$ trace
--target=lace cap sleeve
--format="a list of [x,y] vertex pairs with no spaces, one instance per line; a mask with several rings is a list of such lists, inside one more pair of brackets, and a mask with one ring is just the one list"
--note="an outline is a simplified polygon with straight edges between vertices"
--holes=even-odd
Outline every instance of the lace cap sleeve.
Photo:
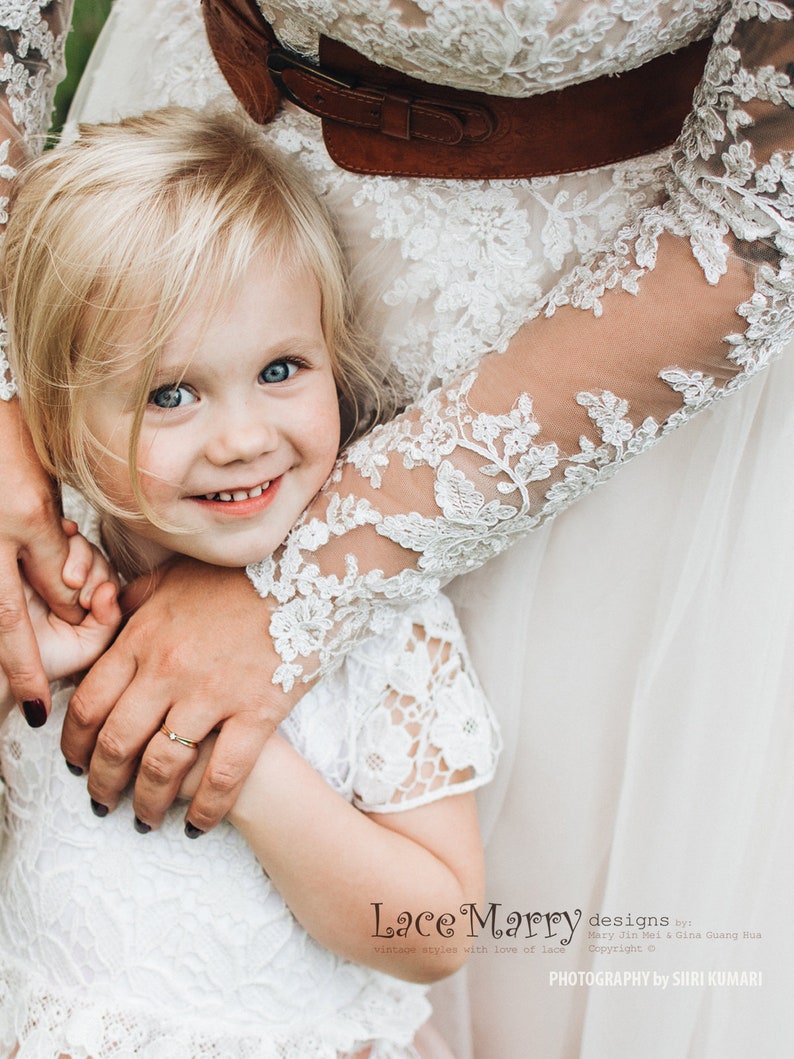
[[[41,150],[50,124],[55,89],[64,74],[64,47],[74,0],[16,0],[0,5],[0,227],[8,220],[8,186],[26,157]],[[0,399],[8,400],[15,394],[16,388],[6,356],[6,331],[4,322],[0,319]]]
[[276,600],[270,631],[282,662],[273,679],[286,689],[334,665],[354,640],[377,632],[384,608],[431,595],[446,580],[480,565],[521,535],[544,523],[702,409],[743,385],[783,349],[794,328],[794,0],[734,0],[717,28],[704,76],[674,155],[665,200],[641,211],[610,245],[596,248],[556,285],[503,352],[486,355],[474,372],[438,391],[353,446],[330,483],[278,554],[249,571],[258,590]]
[[[496,721],[471,668],[451,604],[439,596],[407,616],[402,628],[408,633],[391,659],[387,675],[389,681],[379,701],[367,712],[358,734],[353,777],[353,803],[365,812],[387,813],[416,808],[438,799],[480,787],[492,778],[501,746]],[[381,649],[373,643],[371,665],[382,666]]]

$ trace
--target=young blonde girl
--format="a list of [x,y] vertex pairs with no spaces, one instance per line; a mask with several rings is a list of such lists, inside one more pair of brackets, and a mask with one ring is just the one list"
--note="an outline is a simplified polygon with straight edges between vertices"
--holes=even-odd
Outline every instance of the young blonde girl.
[[[494,722],[471,670],[451,606],[441,597],[393,615],[383,631],[311,691],[268,743],[226,822],[195,844],[175,812],[158,832],[133,817],[129,801],[112,814],[96,803],[88,814],[84,786],[64,769],[58,749],[59,721],[74,685],[66,680],[54,687],[54,714],[45,728],[31,729],[6,698],[0,753],[8,800],[0,876],[0,1054],[45,1059],[248,1057],[401,1057],[444,1053],[427,1030],[426,985],[460,967],[473,938],[463,909],[483,900],[482,856],[472,792],[492,775],[499,744]],[[1,266],[11,356],[37,453],[65,491],[71,547],[63,578],[80,592],[86,616],[81,626],[65,625],[28,592],[43,662],[53,680],[74,673],[99,656],[120,623],[115,569],[126,579],[146,574],[177,553],[229,567],[256,562],[278,546],[333,469],[339,447],[381,415],[381,383],[353,339],[341,255],[329,223],[313,196],[241,119],[173,110],[83,131],[80,140],[31,165],[17,193]],[[196,759],[182,792],[187,797],[216,734],[181,730],[178,716],[165,713],[162,743]]]

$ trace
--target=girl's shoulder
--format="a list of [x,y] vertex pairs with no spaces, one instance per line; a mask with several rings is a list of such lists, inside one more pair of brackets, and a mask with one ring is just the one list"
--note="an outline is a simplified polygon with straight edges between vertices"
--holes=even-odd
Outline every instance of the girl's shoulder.
[[367,812],[393,812],[417,807],[439,798],[479,787],[492,779],[501,745],[497,722],[473,668],[453,606],[447,598],[440,595],[394,612],[379,634],[355,648],[335,672],[326,676],[299,704],[281,727],[284,734],[333,786]]
[[[440,593],[403,613],[388,651],[382,642],[383,687],[370,703],[362,704],[353,782],[353,802],[364,811],[382,813],[414,809],[438,799],[480,787],[492,779],[501,747],[498,724],[471,662],[453,604]],[[370,660],[379,646],[373,642],[369,651]]]

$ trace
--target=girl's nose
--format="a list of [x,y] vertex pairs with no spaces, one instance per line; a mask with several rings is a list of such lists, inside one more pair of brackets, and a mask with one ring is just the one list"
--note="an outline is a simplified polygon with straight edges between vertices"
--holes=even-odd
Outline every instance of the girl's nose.
[[217,416],[206,442],[206,457],[217,466],[235,462],[249,462],[264,454],[274,451],[278,447],[279,431],[277,426],[269,417],[263,416],[261,409],[239,408],[234,412],[221,413]]

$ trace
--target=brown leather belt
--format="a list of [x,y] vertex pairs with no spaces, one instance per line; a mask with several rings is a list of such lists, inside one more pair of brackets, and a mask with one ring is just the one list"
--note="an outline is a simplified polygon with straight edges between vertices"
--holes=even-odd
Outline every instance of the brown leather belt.
[[340,42],[321,36],[319,67],[283,49],[254,0],[202,0],[208,37],[220,69],[246,110],[260,124],[273,119],[282,96],[321,118],[326,146],[333,160],[345,170],[366,174],[475,179],[522,178],[585,170],[650,153],[674,142],[692,105],[693,92],[702,74],[710,41],[700,41],[617,76],[606,76],[529,98],[495,96],[430,84],[374,63]]

